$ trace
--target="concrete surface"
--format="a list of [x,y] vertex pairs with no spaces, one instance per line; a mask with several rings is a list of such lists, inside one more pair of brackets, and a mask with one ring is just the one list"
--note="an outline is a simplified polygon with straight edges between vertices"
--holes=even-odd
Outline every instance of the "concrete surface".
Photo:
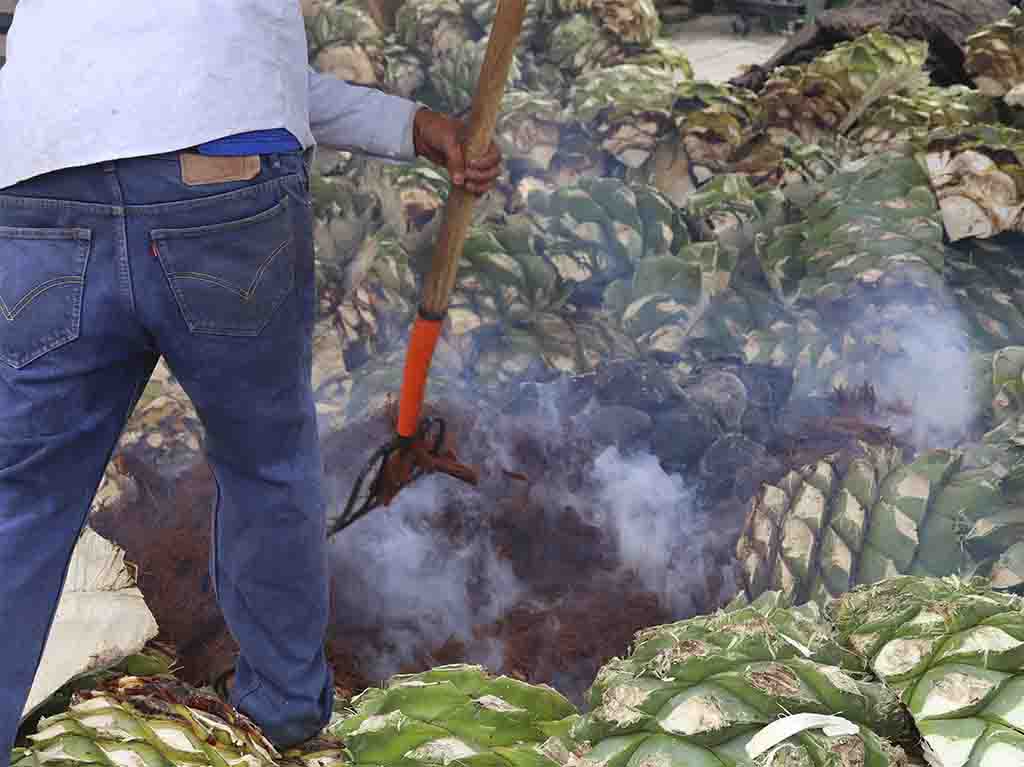
[[788,39],[783,35],[767,33],[755,22],[749,36],[742,37],[734,33],[731,26],[733,15],[702,15],[666,30],[666,37],[681,47],[693,66],[696,78],[717,82],[726,81],[739,74],[748,66],[762,63],[771,57]]

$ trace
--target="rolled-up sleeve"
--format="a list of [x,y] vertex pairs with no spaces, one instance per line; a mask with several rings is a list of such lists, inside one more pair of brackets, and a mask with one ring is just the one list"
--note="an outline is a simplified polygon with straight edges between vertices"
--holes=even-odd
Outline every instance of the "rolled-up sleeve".
[[413,124],[414,115],[421,105],[408,99],[388,94],[376,89],[352,84],[338,78],[319,73],[309,67],[309,102],[311,131],[317,143],[328,148],[356,152],[384,159],[403,161],[414,161]]

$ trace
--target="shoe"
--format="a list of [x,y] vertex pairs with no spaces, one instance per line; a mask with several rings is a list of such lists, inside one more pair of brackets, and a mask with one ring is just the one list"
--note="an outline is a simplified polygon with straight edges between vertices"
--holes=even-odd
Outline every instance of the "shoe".
[[277,763],[282,767],[288,766],[309,767],[351,767],[352,761],[341,739],[322,731],[318,735],[297,745],[286,748],[278,748],[280,758]]
[[235,673],[235,667],[233,663],[231,666],[218,674],[212,679],[211,686],[218,697],[226,703],[230,704],[230,695],[233,688]]

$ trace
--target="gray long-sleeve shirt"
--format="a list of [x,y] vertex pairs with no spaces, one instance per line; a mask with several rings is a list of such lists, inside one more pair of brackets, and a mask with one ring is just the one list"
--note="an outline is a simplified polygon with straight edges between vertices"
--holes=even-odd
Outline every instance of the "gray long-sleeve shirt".
[[315,144],[396,160],[413,160],[412,122],[418,103],[315,72],[308,65],[305,29],[297,0],[20,0],[8,38],[6,64],[0,71],[0,189],[48,171],[122,158],[174,151],[244,132],[274,128],[288,129],[307,148]]

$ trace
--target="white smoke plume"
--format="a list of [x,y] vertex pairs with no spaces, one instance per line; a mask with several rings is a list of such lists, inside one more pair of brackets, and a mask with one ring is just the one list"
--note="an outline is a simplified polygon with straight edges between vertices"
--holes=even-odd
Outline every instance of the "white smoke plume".
[[887,397],[907,404],[909,409],[905,416],[894,418],[893,428],[905,433],[917,449],[926,449],[953,444],[963,439],[978,416],[977,398],[974,392],[975,376],[963,321],[956,309],[945,308],[930,312],[922,312],[901,324],[899,335],[900,354],[886,361],[880,372],[879,388]]
[[680,475],[666,473],[655,456],[649,453],[624,455],[613,446],[606,449],[595,459],[592,472],[597,515],[602,525],[613,530],[624,567],[635,572],[648,590],[657,595],[675,616],[684,617],[696,613],[694,600],[698,590],[703,589],[708,579],[702,552],[713,532],[709,527],[709,517],[698,510],[696,493],[686,485]]
[[[441,477],[426,477],[404,489],[389,507],[376,510],[335,537],[332,553],[337,579],[336,608],[354,628],[381,634],[385,647],[367,648],[364,672],[375,678],[382,678],[417,660],[415,652],[437,648],[449,638],[468,639],[477,624],[493,621],[519,597],[522,589],[506,563],[499,562],[485,535],[454,542],[434,523],[445,504]],[[486,663],[497,660],[487,647],[477,647],[477,662]],[[473,592],[480,587],[487,588],[487,599],[481,601]]]

